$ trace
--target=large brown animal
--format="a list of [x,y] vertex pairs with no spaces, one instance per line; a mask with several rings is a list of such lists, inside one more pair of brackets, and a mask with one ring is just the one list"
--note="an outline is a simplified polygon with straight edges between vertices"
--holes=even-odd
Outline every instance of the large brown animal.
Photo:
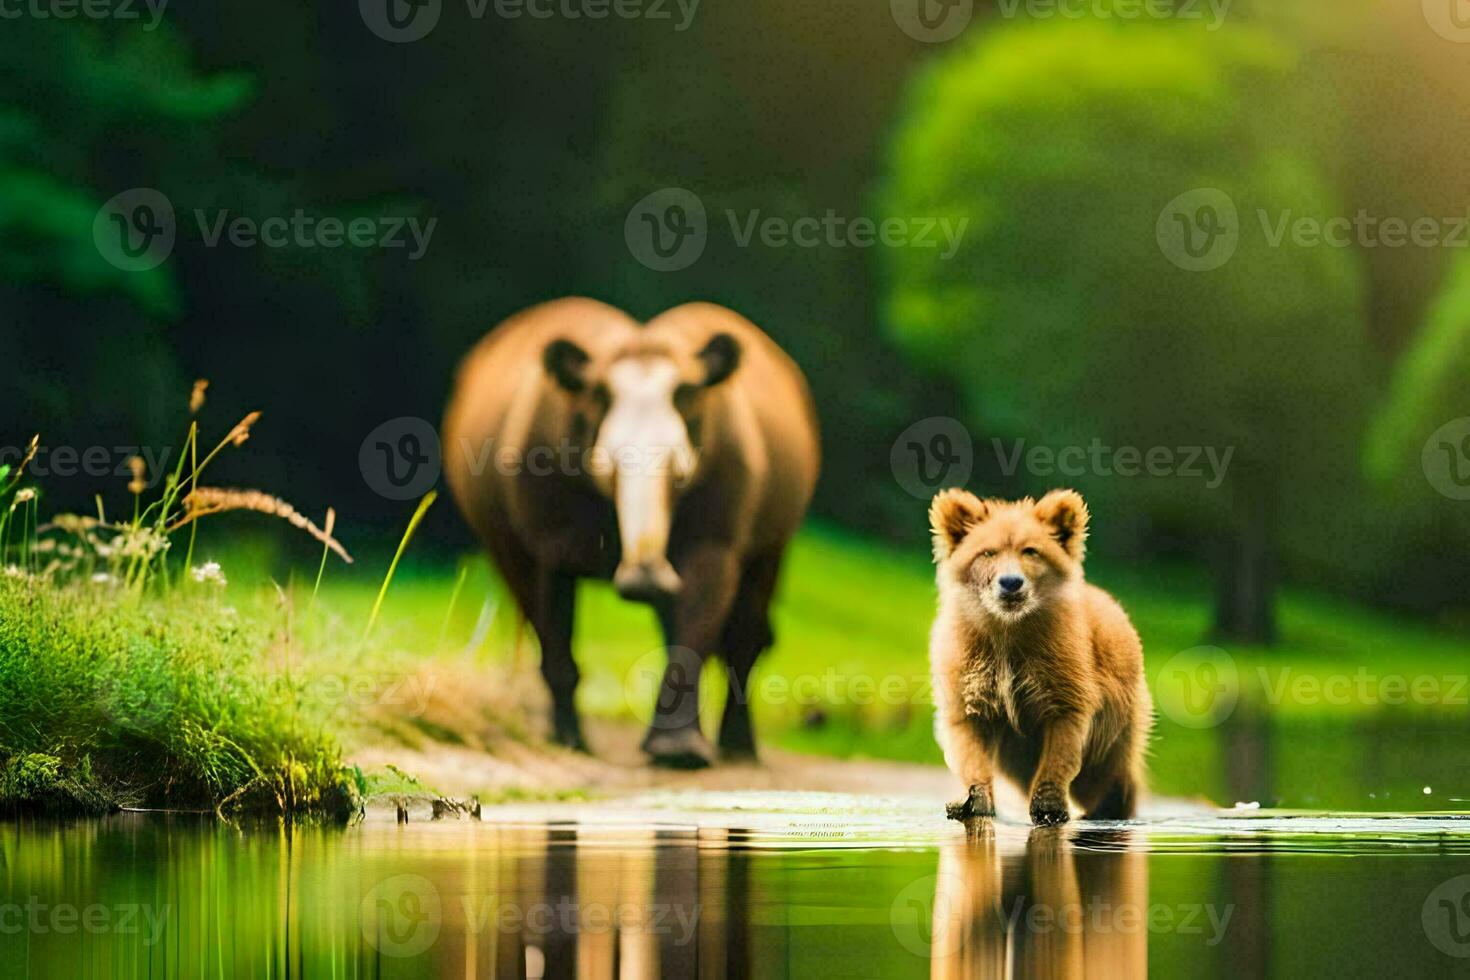
[[803,518],[818,473],[819,449],[813,404],[800,369],[763,331],[728,309],[705,303],[681,305],[642,325],[615,308],[589,299],[568,298],[534,307],[505,321],[476,346],[462,364],[442,430],[446,479],[464,515],[482,540],[540,641],[542,673],[553,698],[553,737],[565,745],[586,749],[573,699],[579,676],[571,648],[575,583],[582,577],[610,578],[623,598],[650,603],[658,613],[669,655],[643,749],[659,764],[705,766],[714,756],[699,727],[698,692],[701,662],[712,652],[724,656],[731,686],[719,733],[719,750],[728,757],[754,754],[747,680],[758,655],[773,642],[768,612],[785,547]]
[[947,763],[968,792],[947,811],[956,819],[994,816],[993,774],[998,770],[1030,793],[1032,822],[1044,826],[1068,821],[1073,799],[1090,819],[1131,819],[1144,781],[1144,759],[1153,719],[1139,636],[1119,602],[1084,578],[1083,564],[1090,512],[1079,493],[1058,489],[1037,500],[983,500],[966,491],[951,488],[935,496],[929,512],[940,599],[930,645],[935,703],[935,731]]

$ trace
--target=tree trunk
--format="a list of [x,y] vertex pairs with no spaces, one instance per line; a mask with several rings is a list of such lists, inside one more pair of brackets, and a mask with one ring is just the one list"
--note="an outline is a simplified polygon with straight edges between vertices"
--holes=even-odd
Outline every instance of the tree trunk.
[[1218,641],[1259,644],[1269,644],[1275,640],[1274,596],[1275,584],[1270,542],[1270,483],[1242,478],[1232,489],[1232,534],[1223,544],[1218,560],[1216,575],[1216,602],[1213,638]]

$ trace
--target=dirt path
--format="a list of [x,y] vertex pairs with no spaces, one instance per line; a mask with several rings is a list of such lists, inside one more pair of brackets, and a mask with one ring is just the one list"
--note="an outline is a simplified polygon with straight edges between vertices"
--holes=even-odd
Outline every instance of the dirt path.
[[[642,731],[636,726],[588,719],[586,723],[593,754],[588,755],[516,740],[499,740],[483,749],[435,743],[422,747],[376,746],[359,750],[351,760],[368,770],[394,765],[443,795],[463,800],[476,795],[486,801],[520,797],[545,798],[580,792],[599,797],[624,797],[655,790],[707,792],[770,791],[885,796],[927,801],[940,813],[944,801],[959,794],[950,774],[940,767],[882,761],[833,759],[764,748],[757,764],[724,764],[691,773],[649,767],[638,747]],[[1020,797],[1012,792],[1003,795],[998,804],[1023,813]]]

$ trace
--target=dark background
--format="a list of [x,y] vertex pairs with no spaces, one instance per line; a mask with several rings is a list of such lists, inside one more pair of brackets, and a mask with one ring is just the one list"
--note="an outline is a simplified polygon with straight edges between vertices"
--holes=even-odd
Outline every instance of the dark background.
[[[1074,482],[1114,518],[1099,525],[1099,547],[1140,560],[1177,555],[1216,563],[1223,607],[1246,580],[1297,578],[1373,603],[1454,617],[1464,606],[1470,504],[1435,492],[1421,470],[1420,449],[1435,427],[1469,414],[1470,303],[1460,301],[1464,250],[1421,248],[1249,253],[1213,280],[1164,263],[1150,235],[1159,208],[1191,186],[1241,186],[1242,209],[1285,158],[1300,181],[1270,185],[1281,206],[1324,214],[1464,215],[1470,197],[1465,167],[1470,50],[1429,30],[1420,11],[1386,3],[1233,5],[1227,27],[1205,34],[1191,24],[1104,25],[1118,34],[1118,86],[1096,84],[1117,116],[1032,97],[1049,91],[1088,98],[1086,86],[1042,60],[997,80],[997,58],[1036,43],[1064,53],[1076,24],[1009,21],[983,4],[957,41],[926,45],[899,30],[887,4],[776,0],[702,3],[686,32],[673,21],[473,18],[453,1],[426,39],[393,45],[373,34],[353,5],[268,2],[170,5],[156,31],[117,21],[10,19],[0,29],[0,443],[17,447],[38,430],[47,446],[179,445],[191,380],[211,379],[205,431],[222,433],[249,408],[265,412],[246,451],[222,459],[213,481],[274,491],[311,514],[335,505],[345,541],[395,540],[412,506],[374,494],[357,466],[363,437],[394,416],[439,419],[456,359],[495,322],[535,301],[591,294],[644,317],[698,298],[733,306],[770,332],[808,372],[821,412],[826,464],[813,513],[856,532],[923,550],[925,504],[901,488],[889,465],[894,438],[915,421],[954,415],[976,436],[975,490],[1009,495]],[[725,208],[784,216],[916,214],[926,207],[974,218],[960,256],[938,273],[932,254],[887,255],[880,249],[739,247],[723,229]],[[1000,474],[985,448],[993,435],[1053,444],[1236,445],[1231,483],[1214,497],[1194,484]],[[188,216],[195,207],[251,215],[411,215],[438,222],[421,261],[399,250],[206,247]],[[90,229],[103,201],[134,186],[162,190],[179,214],[179,240],[167,263],[148,273],[120,272],[99,258]],[[709,248],[688,270],[662,274],[640,265],[623,240],[624,221],[633,202],[672,185],[694,191],[710,211]],[[95,492],[126,501],[120,477],[45,480],[48,507],[91,509]],[[1222,396],[1183,405],[1147,377],[1179,377],[1207,362]],[[953,290],[1005,276],[1028,285],[1010,305],[969,308]],[[471,547],[450,506],[439,506],[424,529],[426,544],[447,553]],[[1220,73],[1199,86],[1166,63],[1177,42]],[[1142,85],[1134,42],[1155,37],[1161,83]],[[1269,586],[1263,615],[1220,616],[1226,631],[1269,636]],[[979,108],[935,92],[970,79],[999,102]],[[1231,129],[1206,138],[1165,120],[1172,107],[1201,125],[1228,115]],[[1087,139],[1140,168],[1104,174],[1089,164]],[[1248,358],[1274,343],[1294,358],[1283,379]],[[1198,334],[1202,308],[1213,345],[1170,362]],[[1044,304],[1057,295],[1071,302],[1048,333]],[[1118,245],[1143,227],[1147,260]],[[926,289],[938,316],[899,302]],[[1264,292],[1288,299],[1270,310],[1252,304]],[[1113,373],[1143,362],[1145,381]],[[1035,231],[1064,223],[1061,244]]]

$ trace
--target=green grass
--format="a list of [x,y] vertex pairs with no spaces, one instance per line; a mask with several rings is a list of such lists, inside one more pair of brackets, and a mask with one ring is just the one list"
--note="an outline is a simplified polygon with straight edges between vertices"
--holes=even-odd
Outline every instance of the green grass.
[[[221,590],[182,582],[159,596],[76,584],[59,589],[18,578],[0,580],[0,762],[0,802],[77,807],[112,802],[332,811],[373,784],[341,763],[355,745],[381,738],[471,742],[485,724],[517,737],[542,726],[514,702],[472,701],[471,717],[449,720],[385,702],[384,693],[419,673],[441,672],[447,686],[481,673],[503,676],[515,657],[517,617],[486,562],[473,556],[454,566],[405,555],[370,638],[362,631],[376,604],[386,559],[330,568],[313,597],[316,557],[285,562],[280,552],[239,538],[238,524],[226,522],[201,529],[195,560],[220,559],[231,583]],[[920,544],[906,551],[884,548],[829,528],[813,527],[793,543],[775,613],[776,647],[760,662],[754,684],[758,732],[766,742],[809,753],[936,763],[927,672],[927,633],[934,610],[932,568]],[[1268,718],[1275,739],[1301,742],[1301,751],[1273,751],[1274,769],[1306,787],[1296,803],[1316,797],[1367,806],[1352,790],[1315,783],[1368,752],[1403,778],[1392,783],[1396,804],[1431,780],[1452,783],[1467,773],[1424,765],[1439,742],[1382,736],[1404,720],[1463,725],[1465,710],[1444,681],[1438,702],[1400,706],[1273,695],[1281,679],[1349,677],[1364,668],[1380,676],[1453,678],[1466,672],[1463,643],[1448,633],[1295,588],[1280,599],[1281,642],[1273,648],[1229,648],[1238,679],[1239,702],[1227,725],[1183,726],[1164,700],[1152,765],[1155,785],[1167,792],[1230,799],[1226,776],[1241,721]],[[624,603],[603,583],[586,583],[579,592],[576,631],[583,712],[619,719],[645,721],[662,661],[662,642],[649,609]],[[1088,575],[1122,599],[1143,635],[1153,689],[1170,658],[1199,644],[1208,627],[1209,582],[1198,567],[1160,563],[1118,564],[1094,558]],[[723,702],[724,678],[717,664],[706,673],[706,724],[713,727]],[[535,644],[527,632],[520,645],[520,668],[535,685]]]
[[104,810],[118,805],[261,810],[343,816],[353,807],[355,776],[343,767],[338,742],[301,703],[302,685],[279,652],[278,618],[248,607],[244,613],[194,589],[172,592],[166,601],[136,597],[114,588],[75,586],[58,588],[35,579],[6,577],[0,587],[0,807],[60,812]]
[[[1118,595],[1143,636],[1150,683],[1161,709],[1151,767],[1155,785],[1163,791],[1233,802],[1226,773],[1239,742],[1265,723],[1274,734],[1264,766],[1268,774],[1299,773],[1300,801],[1331,799],[1367,808],[1373,804],[1361,786],[1332,778],[1402,750],[1402,772],[1391,766],[1378,783],[1397,801],[1436,780],[1470,789],[1470,776],[1454,754],[1436,748],[1447,738],[1463,739],[1468,690],[1457,687],[1468,672],[1463,640],[1447,631],[1296,587],[1284,588],[1278,601],[1280,639],[1274,647],[1229,646],[1225,651],[1234,666],[1238,699],[1231,713],[1196,727],[1182,723],[1164,671],[1173,657],[1202,645],[1210,624],[1211,584],[1204,569],[1188,564],[1151,561],[1124,564],[1096,555],[1089,563],[1089,579]],[[801,534],[790,551],[775,614],[776,645],[757,667],[754,703],[760,737],[786,748],[817,754],[937,763],[927,676],[927,634],[934,610],[933,569],[921,544],[901,552],[819,525]],[[425,650],[425,638],[439,638],[436,655],[469,655],[487,663],[509,663],[514,618],[484,561],[472,558],[454,615],[444,620],[457,571],[421,565],[403,570],[383,608],[383,625],[398,650]],[[622,602],[605,583],[585,583],[579,591],[575,648],[584,679],[578,698],[584,712],[642,722],[653,699],[662,643],[649,610]],[[1428,680],[1435,692],[1425,703],[1378,704],[1351,685],[1343,698],[1328,696],[1311,684],[1351,682],[1366,672],[1370,696],[1382,682]],[[350,617],[364,614],[372,599],[365,586],[342,574],[328,578],[321,595]],[[723,676],[717,665],[705,674],[706,725],[713,727],[723,700]],[[464,654],[483,603],[496,609],[494,626],[473,651]],[[522,668],[534,671],[534,646],[526,640]]]

